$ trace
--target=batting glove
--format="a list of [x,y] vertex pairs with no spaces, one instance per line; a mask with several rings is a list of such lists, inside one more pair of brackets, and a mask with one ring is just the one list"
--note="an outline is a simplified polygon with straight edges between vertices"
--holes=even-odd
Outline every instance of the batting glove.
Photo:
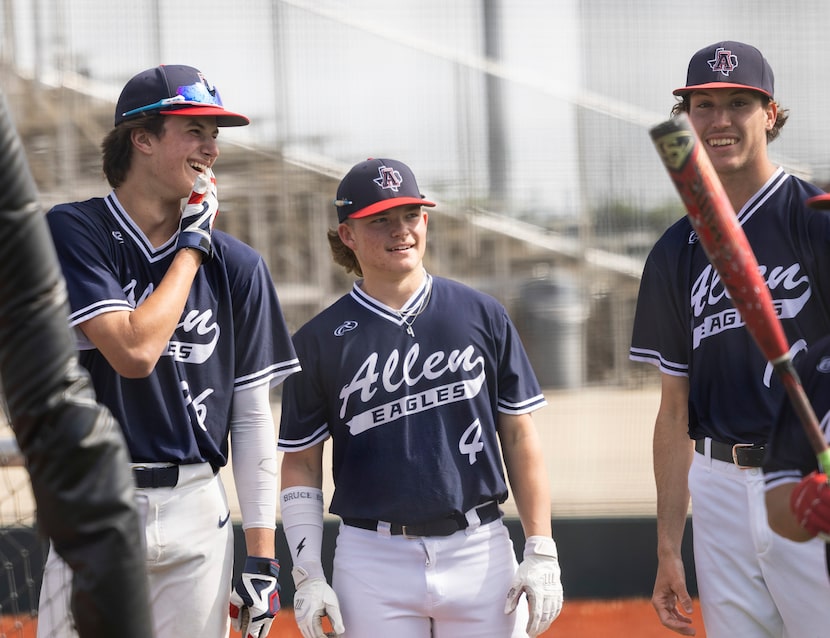
[[826,541],[830,542],[830,490],[827,481],[827,475],[815,471],[802,479],[791,494],[790,505],[800,525],[814,536],[818,535]]
[[526,594],[530,615],[526,630],[529,636],[533,638],[545,632],[560,613],[563,605],[563,589],[556,545],[552,538],[541,536],[530,536],[526,541],[524,552],[524,559],[518,568],[511,584],[504,610],[506,614],[512,613],[516,608],[522,592]]
[[240,632],[242,638],[265,638],[268,634],[274,618],[280,608],[279,592],[280,588],[278,581],[279,565],[277,559],[247,556],[243,571],[231,594],[229,614],[231,618],[233,629]]
[[[292,571],[296,589],[294,597],[294,612],[296,621],[303,638],[334,638],[343,634],[345,630],[340,612],[338,599],[333,589],[327,584],[321,568],[310,573],[302,567],[296,566]],[[327,616],[334,632],[325,632],[322,625],[322,616]]]
[[214,176],[211,170],[207,169],[205,173],[201,173],[197,177],[187,204],[182,213],[180,224],[180,230],[177,245],[178,249],[189,248],[194,248],[204,253],[203,261],[209,260],[212,255],[212,247],[211,240],[213,227],[218,211],[218,202]]

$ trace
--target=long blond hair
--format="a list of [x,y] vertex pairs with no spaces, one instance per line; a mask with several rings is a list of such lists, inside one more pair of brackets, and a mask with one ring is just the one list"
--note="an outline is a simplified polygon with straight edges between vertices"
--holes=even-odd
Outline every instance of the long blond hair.
[[[363,273],[357,258],[354,252],[342,242],[337,229],[329,229],[327,235],[333,259],[335,263],[343,267],[347,273],[355,273],[358,277],[362,277]],[[349,223],[348,220],[344,223]]]

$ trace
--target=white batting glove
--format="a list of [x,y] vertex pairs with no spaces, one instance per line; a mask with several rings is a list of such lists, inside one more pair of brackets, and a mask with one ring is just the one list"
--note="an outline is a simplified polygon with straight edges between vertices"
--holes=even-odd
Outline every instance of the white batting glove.
[[504,612],[508,614],[515,610],[522,592],[526,594],[530,615],[526,631],[533,638],[545,632],[560,613],[563,605],[563,588],[561,582],[561,573],[556,545],[552,537],[532,536],[527,538],[524,551],[524,559],[517,569],[507,596]]
[[[326,581],[321,568],[317,569],[311,569],[312,573],[297,565],[292,571],[296,589],[294,597],[294,613],[297,624],[304,638],[334,638],[343,634],[345,630],[339,608],[339,602],[335,592]],[[334,632],[325,632],[322,625],[322,616],[327,616]]]
[[215,220],[218,213],[218,202],[215,179],[211,170],[207,169],[204,173],[199,174],[196,179],[190,196],[181,216],[179,236],[177,242],[177,248],[194,248],[204,253],[203,261],[209,260],[212,255],[212,232]]
[[279,592],[280,588],[278,581],[279,565],[277,559],[247,556],[241,576],[231,592],[229,612],[233,629],[241,634],[242,638],[267,638],[274,618],[280,608]]

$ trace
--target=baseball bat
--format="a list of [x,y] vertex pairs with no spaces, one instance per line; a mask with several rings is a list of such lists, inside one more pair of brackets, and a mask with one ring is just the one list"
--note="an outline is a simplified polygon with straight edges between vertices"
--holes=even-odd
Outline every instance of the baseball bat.
[[651,138],[685,206],[689,219],[710,262],[717,272],[733,303],[763,355],[770,362],[785,388],[823,471],[830,472],[830,448],[822,432],[817,418],[791,360],[788,341],[774,307],[769,289],[760,272],[758,263],[717,174],[686,114],[683,113],[650,129]]

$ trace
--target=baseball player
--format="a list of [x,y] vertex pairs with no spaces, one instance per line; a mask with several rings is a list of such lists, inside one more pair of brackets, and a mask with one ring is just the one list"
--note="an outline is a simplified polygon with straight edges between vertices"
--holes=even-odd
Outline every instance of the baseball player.
[[[550,496],[545,466],[531,413],[546,403],[517,334],[503,307],[489,296],[426,272],[423,265],[428,217],[422,207],[436,205],[422,197],[411,169],[392,159],[369,159],[354,166],[340,183],[335,203],[339,224],[328,236],[336,262],[361,277],[349,292],[302,327],[293,338],[304,371],[289,378],[284,388],[279,448],[283,451],[281,505],[282,520],[293,561],[295,616],[304,638],[323,638],[322,617],[327,615],[337,636],[394,636],[413,638],[464,636],[493,637],[540,635],[560,613],[563,599],[556,545],[551,534]],[[332,438],[334,490],[330,511],[342,518],[334,560],[332,588],[325,581],[320,552],[323,523],[322,463],[324,442]],[[519,566],[499,506],[508,495],[501,459],[508,473],[526,538],[523,563]],[[525,592],[530,610],[518,602]]]
[[[630,358],[656,365],[662,373],[661,401],[655,423],[653,456],[657,491],[658,565],[652,602],[663,625],[683,635],[695,635],[689,616],[693,605],[686,586],[681,550],[682,534],[691,497],[695,569],[707,637],[823,637],[830,625],[830,583],[816,565],[825,561],[821,542],[798,544],[773,533],[766,520],[762,466],[766,443],[785,391],[741,320],[685,216],[670,227],[651,250],[644,268],[633,330]],[[826,300],[830,299],[830,217],[806,207],[803,200],[821,191],[770,162],[766,145],[778,135],[789,114],[774,100],[773,70],[758,49],[740,42],[724,41],[703,48],[690,59],[686,85],[673,91],[680,98],[672,113],[686,112],[707,151],[755,253],[792,347],[792,357],[830,330]]]
[[[827,469],[820,466],[790,402],[784,401],[780,417],[774,426],[763,468],[765,476],[767,512],[771,527],[778,533],[795,541],[805,541],[813,538],[818,534],[823,534],[826,540],[830,539],[830,489],[827,485]],[[830,335],[816,342],[799,360],[798,373],[826,436],[830,413]],[[830,553],[825,545],[826,554],[830,560]],[[823,571],[827,567],[813,566]]]
[[[274,537],[277,498],[275,432],[268,389],[299,368],[270,275],[261,257],[247,245],[212,227],[219,206],[212,171],[218,156],[218,127],[246,125],[249,119],[225,109],[217,91],[195,67],[169,64],[140,72],[125,85],[117,103],[114,127],[102,144],[104,173],[113,189],[106,197],[55,206],[47,216],[67,285],[80,359],[91,375],[98,399],[109,407],[121,425],[131,457],[139,510],[142,514],[155,637],[225,638],[230,630],[229,603],[233,624],[246,638],[266,636],[279,604]],[[248,555],[240,578],[232,592],[233,532],[227,498],[217,471],[228,462],[229,439]],[[40,601],[53,599],[66,585],[66,566],[50,551]],[[52,613],[40,616],[38,636],[71,636],[52,627]]]
[[[146,638],[152,634],[144,561],[126,446],[117,424],[105,407],[96,402],[90,377],[78,362],[73,337],[66,320],[68,313],[65,284],[22,144],[8,109],[4,94],[0,90],[0,162],[5,183],[0,194],[0,252],[3,256],[3,274],[0,278],[0,374],[5,408],[26,463],[37,510],[38,531],[52,540],[56,548],[76,570],[71,599],[78,613],[78,632],[81,638]],[[4,532],[3,568],[11,579],[13,548]],[[27,634],[25,621],[13,623],[20,635]],[[4,621],[3,635],[11,634],[11,622]],[[7,614],[17,605],[3,608]]]
[[[784,399],[778,421],[774,425],[763,469],[766,483],[766,502],[769,523],[776,532],[790,539],[802,542],[821,534],[825,541],[830,540],[830,490],[827,486],[827,472],[830,468],[821,468],[790,401]],[[826,437],[830,420],[830,335],[815,342],[798,361],[797,371]],[[830,209],[830,195],[824,194],[807,199],[807,205],[822,210]],[[830,569],[830,548],[825,547],[828,569]]]

